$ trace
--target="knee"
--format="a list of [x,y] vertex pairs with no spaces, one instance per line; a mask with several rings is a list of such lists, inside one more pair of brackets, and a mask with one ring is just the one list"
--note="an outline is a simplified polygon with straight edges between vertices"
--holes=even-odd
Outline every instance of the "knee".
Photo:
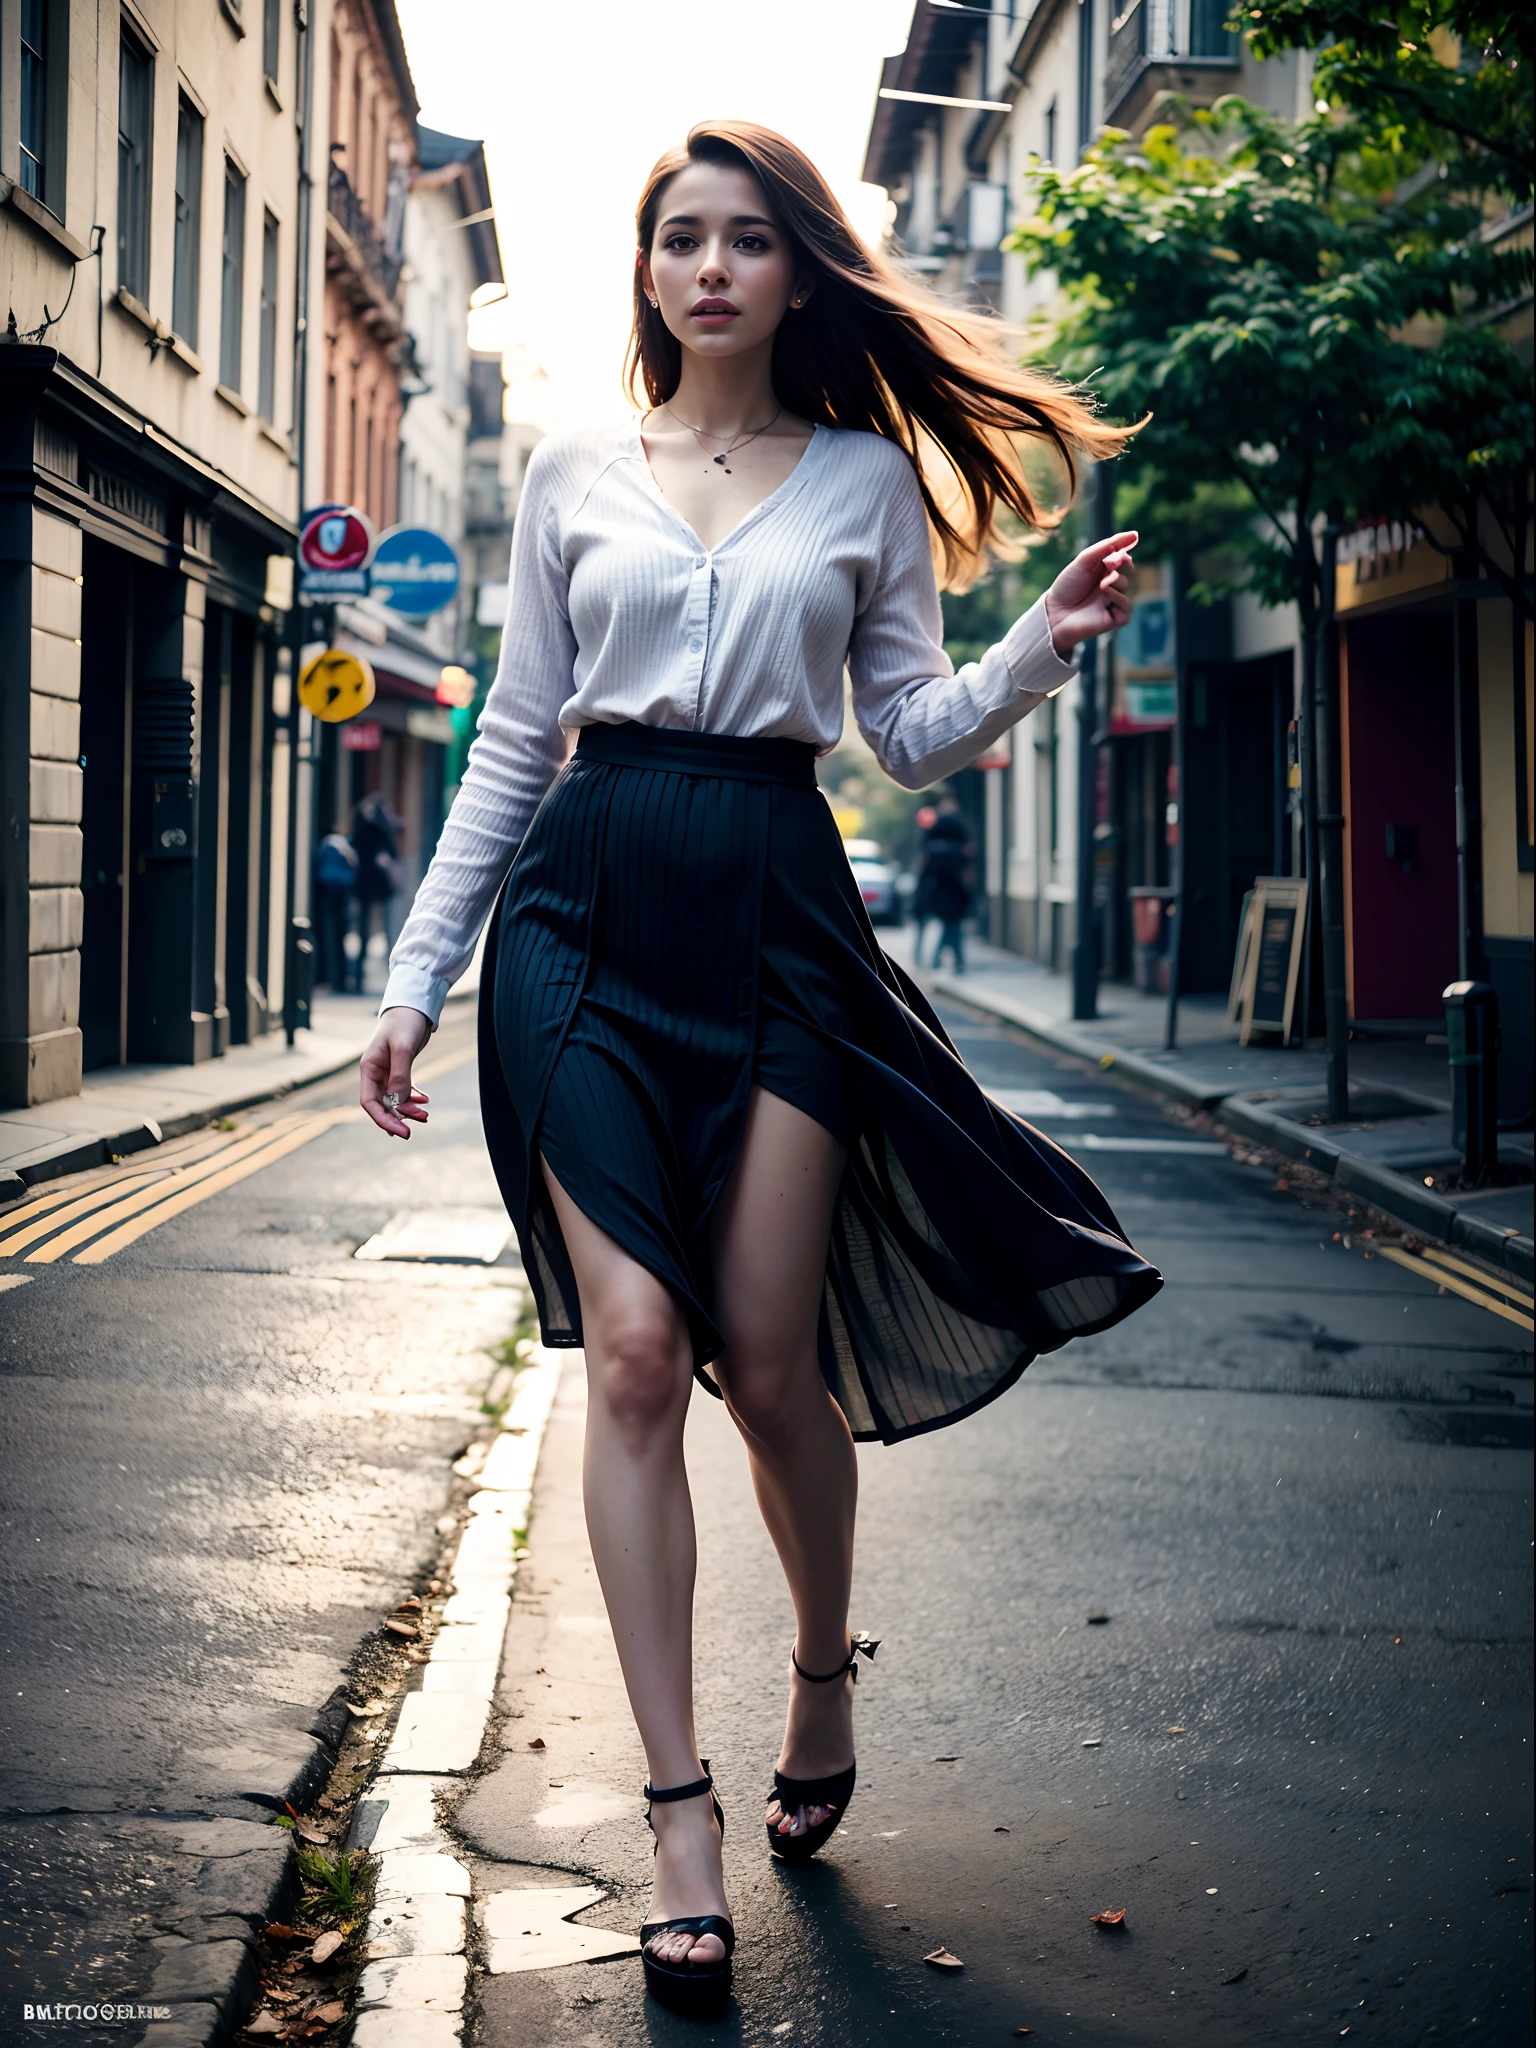
[[739,1352],[724,1361],[721,1377],[727,1405],[739,1428],[748,1436],[769,1445],[782,1442],[794,1435],[805,1424],[808,1394],[804,1375],[784,1369],[780,1364]]
[[659,1435],[678,1426],[686,1403],[686,1394],[691,1365],[681,1333],[661,1319],[640,1314],[623,1319],[602,1333],[599,1369],[594,1376],[597,1390],[612,1420],[632,1447],[643,1448]]

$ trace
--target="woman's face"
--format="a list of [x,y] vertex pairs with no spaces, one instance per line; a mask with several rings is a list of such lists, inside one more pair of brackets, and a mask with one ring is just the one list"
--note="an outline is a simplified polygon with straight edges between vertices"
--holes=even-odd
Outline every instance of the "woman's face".
[[759,183],[745,169],[693,162],[670,178],[663,191],[651,250],[642,253],[642,284],[656,304],[667,327],[684,347],[704,357],[734,357],[771,339],[793,301],[800,297],[790,240],[771,215]]

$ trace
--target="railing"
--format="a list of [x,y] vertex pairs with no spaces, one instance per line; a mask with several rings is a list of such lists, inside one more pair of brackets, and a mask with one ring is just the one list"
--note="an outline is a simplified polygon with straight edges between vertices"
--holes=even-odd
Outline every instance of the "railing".
[[381,234],[354,191],[344,171],[333,162],[330,167],[327,200],[329,213],[343,229],[389,298],[395,298],[403,260],[388,249]]
[[1146,65],[1172,59],[1237,61],[1239,39],[1225,31],[1231,0],[1188,0],[1183,10],[1183,32],[1181,37],[1176,0],[1130,0],[1121,13],[1111,17],[1105,75],[1105,106],[1110,118]]

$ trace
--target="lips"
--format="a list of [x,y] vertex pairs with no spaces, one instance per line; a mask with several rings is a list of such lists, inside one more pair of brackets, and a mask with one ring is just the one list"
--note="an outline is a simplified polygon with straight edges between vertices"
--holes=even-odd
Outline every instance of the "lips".
[[727,301],[717,298],[706,298],[699,301],[690,310],[690,318],[707,320],[737,318],[737,309]]

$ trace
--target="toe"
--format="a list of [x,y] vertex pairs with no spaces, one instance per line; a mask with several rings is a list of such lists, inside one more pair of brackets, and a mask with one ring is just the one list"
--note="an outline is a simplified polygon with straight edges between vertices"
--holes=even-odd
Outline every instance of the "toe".
[[722,1961],[725,1953],[723,1941],[713,1935],[703,1935],[687,1951],[688,1960],[693,1964],[710,1965]]

